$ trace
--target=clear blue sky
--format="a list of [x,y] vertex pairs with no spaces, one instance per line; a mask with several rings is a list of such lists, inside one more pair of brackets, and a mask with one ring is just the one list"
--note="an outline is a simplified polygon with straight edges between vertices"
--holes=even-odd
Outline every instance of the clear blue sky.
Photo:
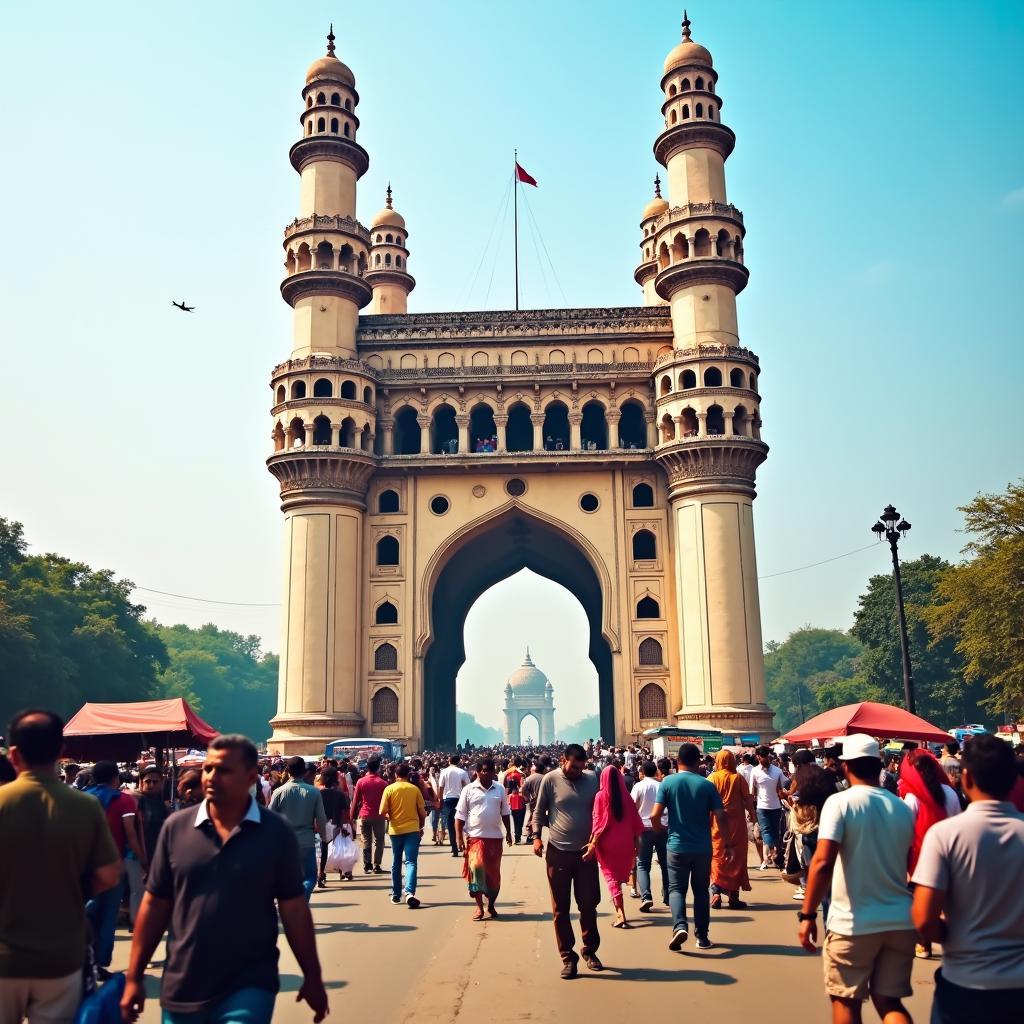
[[[357,75],[361,140],[372,160],[359,186],[361,218],[373,217],[389,178],[410,228],[415,311],[510,306],[512,298],[509,226],[470,288],[507,184],[513,146],[541,186],[528,196],[559,281],[542,275],[528,225],[521,229],[524,306],[635,304],[639,213],[650,195],[662,59],[678,40],[681,6],[589,2],[424,5],[398,0],[383,5],[245,3],[6,5],[2,25],[0,169],[6,244],[0,251],[6,423],[0,513],[23,521],[34,548],[59,551],[111,569],[149,587],[183,594],[272,604],[278,600],[280,529],[274,483],[262,466],[269,447],[268,369],[289,352],[290,312],[278,296],[281,229],[296,213],[298,186],[286,154],[297,133],[304,69],[323,49],[326,24],[333,17],[340,55]],[[735,2],[692,5],[693,36],[714,53],[724,117],[739,139],[727,170],[730,199],[745,211],[751,283],[740,299],[740,336],[761,356],[764,434],[773,451],[760,473],[756,516],[760,570],[766,576],[868,544],[873,516],[890,500],[915,524],[904,551],[955,557],[963,542],[956,505],[1021,475],[1022,419],[1014,397],[1022,374],[1021,234],[1024,229],[1024,4]],[[846,627],[867,576],[887,563],[877,548],[812,570],[763,580],[764,636],[779,639],[803,623]],[[278,641],[278,609],[204,605],[146,594],[152,613],[164,621],[213,622]],[[512,660],[492,667],[495,705]],[[589,669],[568,685],[592,700]],[[171,309],[171,297],[197,304],[193,317]]]

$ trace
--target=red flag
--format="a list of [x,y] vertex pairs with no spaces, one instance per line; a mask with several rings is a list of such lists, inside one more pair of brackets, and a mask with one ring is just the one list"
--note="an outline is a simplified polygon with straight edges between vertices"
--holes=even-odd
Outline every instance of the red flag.
[[526,172],[517,161],[515,164],[515,173],[518,181],[524,183],[537,187],[537,183],[536,179]]

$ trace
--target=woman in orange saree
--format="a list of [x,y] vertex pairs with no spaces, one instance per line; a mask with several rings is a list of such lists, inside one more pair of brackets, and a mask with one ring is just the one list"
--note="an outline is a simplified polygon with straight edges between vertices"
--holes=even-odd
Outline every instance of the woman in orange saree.
[[[747,867],[747,819],[754,820],[754,802],[745,779],[737,771],[735,755],[730,750],[721,750],[716,757],[716,770],[708,777],[722,797],[727,823],[728,835],[723,835],[715,818],[712,822],[712,908],[721,908],[723,894],[727,895],[729,909],[743,909],[747,904],[740,899],[740,890],[751,890]],[[727,859],[725,852],[727,842],[731,844],[733,856]]]

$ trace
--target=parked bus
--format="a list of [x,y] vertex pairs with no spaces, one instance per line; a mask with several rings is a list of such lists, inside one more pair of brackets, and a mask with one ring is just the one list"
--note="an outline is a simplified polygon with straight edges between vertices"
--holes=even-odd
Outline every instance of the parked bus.
[[363,767],[370,756],[376,755],[387,761],[398,761],[404,758],[405,742],[379,738],[362,737],[360,738],[347,738],[330,741],[325,748],[324,757],[338,759],[346,757]]

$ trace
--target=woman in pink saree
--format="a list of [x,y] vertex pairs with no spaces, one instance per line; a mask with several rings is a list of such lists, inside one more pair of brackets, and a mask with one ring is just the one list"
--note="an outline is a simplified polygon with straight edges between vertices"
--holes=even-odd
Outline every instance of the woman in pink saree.
[[614,904],[616,917],[613,927],[630,928],[625,916],[622,883],[628,879],[639,844],[639,837],[644,831],[643,822],[629,794],[620,770],[614,765],[608,765],[601,774],[600,790],[594,802],[591,839],[584,853],[584,859],[589,860],[596,855]]

